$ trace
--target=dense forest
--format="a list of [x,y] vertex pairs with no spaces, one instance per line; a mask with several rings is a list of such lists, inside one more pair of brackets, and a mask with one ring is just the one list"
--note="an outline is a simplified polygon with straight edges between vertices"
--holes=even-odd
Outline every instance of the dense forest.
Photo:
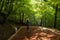
[[[27,16],[30,19],[30,23],[31,25],[42,25],[42,26],[46,26],[46,27],[54,27],[54,25],[56,26],[59,27],[59,24],[60,22],[59,21],[60,19],[59,19],[60,17],[59,17],[60,15],[59,15],[60,12],[59,11],[60,11],[60,8],[59,8],[59,2],[57,1],[57,2],[54,1],[51,1],[51,0],[0,0],[0,15],[2,16],[0,17],[0,24],[3,24],[3,23],[13,23],[14,24],[15,23],[25,24]],[[56,23],[55,25],[54,23]],[[55,16],[57,16],[55,17]],[[57,21],[55,22],[55,21]],[[58,2],[58,3],[57,3]]]
[[[0,0],[0,34],[2,34],[0,37],[3,35],[3,34],[6,36],[7,35],[10,35],[8,36],[7,37],[7,38],[3,37],[6,39],[11,35],[16,31],[14,29],[15,27],[20,28],[20,26],[22,26],[26,24],[26,18],[29,18],[30,20],[30,25],[33,26],[40,26],[53,28],[58,29],[60,29],[60,1],[58,0]],[[4,40],[2,37],[1,40]],[[5,34],[4,33],[7,33],[6,34],[6,35]],[[13,30],[13,31],[12,32],[12,30]],[[9,33],[11,34],[8,34]]]

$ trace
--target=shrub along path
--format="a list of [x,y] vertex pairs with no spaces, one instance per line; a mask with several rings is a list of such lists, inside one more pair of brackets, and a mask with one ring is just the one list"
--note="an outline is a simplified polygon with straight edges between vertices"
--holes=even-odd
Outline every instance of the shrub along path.
[[8,40],[60,40],[60,31],[53,29],[43,27],[37,26],[30,26],[30,28],[28,32],[27,31],[26,26],[24,26],[20,28],[15,34],[11,36]]

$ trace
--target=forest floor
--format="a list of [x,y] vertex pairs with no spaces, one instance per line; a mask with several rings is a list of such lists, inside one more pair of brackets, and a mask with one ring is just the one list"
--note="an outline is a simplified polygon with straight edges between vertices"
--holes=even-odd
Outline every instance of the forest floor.
[[20,28],[15,34],[11,36],[8,40],[60,40],[60,31],[54,29],[48,28],[37,26],[31,26],[29,30],[27,32],[26,26],[24,26]]

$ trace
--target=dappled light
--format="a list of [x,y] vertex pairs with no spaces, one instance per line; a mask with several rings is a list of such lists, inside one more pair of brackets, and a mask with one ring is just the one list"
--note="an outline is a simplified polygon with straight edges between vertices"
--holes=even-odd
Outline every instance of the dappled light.
[[0,0],[0,40],[60,40],[60,0]]
[[[55,30],[55,32],[52,32],[52,30],[54,30],[53,28],[52,30],[47,30],[51,28],[43,29],[43,28],[45,28],[45,27],[41,27],[40,28],[36,26],[32,26],[32,27],[30,27],[30,29],[29,29],[29,33],[27,32],[26,27],[23,27],[24,28],[19,30],[19,32],[18,32],[14,36],[12,36],[12,38],[9,38],[9,40],[55,40],[56,39],[56,40],[60,40],[59,36],[60,37],[60,34],[56,34],[55,32],[59,33]],[[23,32],[23,29],[25,30],[25,32]],[[41,29],[42,29],[42,30]],[[19,38],[19,39],[18,39]]]

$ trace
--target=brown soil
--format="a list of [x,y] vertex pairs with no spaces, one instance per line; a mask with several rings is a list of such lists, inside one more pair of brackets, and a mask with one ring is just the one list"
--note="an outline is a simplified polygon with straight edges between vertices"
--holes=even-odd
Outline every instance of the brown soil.
[[[60,34],[57,34],[58,33],[52,32],[52,31],[46,29],[46,30],[42,29],[42,28],[40,29],[40,28],[37,27],[32,27],[27,31],[26,27],[22,28],[14,37],[9,40],[60,40]],[[42,30],[41,29],[42,29]]]

